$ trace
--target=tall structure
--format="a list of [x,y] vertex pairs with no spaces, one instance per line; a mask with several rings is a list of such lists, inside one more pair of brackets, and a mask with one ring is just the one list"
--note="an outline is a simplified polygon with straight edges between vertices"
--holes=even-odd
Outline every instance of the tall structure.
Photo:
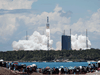
[[[70,30],[70,36],[71,38],[71,28]],[[71,45],[71,51],[72,49],[72,43]],[[70,40],[71,40],[72,39],[70,39]]]
[[71,50],[71,36],[69,36],[65,35],[65,31],[64,29],[64,34],[62,36],[62,50]]
[[87,30],[86,28],[86,47],[88,50],[88,41],[87,36],[88,38]]
[[67,50],[71,50],[71,36],[63,35],[62,36],[62,50],[65,50],[63,49]]
[[64,36],[65,34],[65,29],[63,34]]
[[47,20],[46,29],[49,29],[49,17],[47,17]]
[[71,35],[71,28],[70,30],[70,37]]
[[47,17],[46,31],[47,41],[47,45],[48,51],[50,47],[49,44],[50,34],[49,23],[49,17]]
[[27,34],[27,30],[26,33],[26,40],[28,40]]

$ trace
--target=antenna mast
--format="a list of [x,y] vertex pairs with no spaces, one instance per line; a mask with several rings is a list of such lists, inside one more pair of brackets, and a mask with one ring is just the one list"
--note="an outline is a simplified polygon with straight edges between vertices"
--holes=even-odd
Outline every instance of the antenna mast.
[[70,30],[70,37],[71,35],[71,28]]
[[[71,28],[70,30],[70,38],[71,36]],[[71,48],[72,50],[72,46],[71,44]],[[71,42],[71,37],[70,40]]]
[[87,36],[88,38],[87,30],[86,28],[86,47],[88,50],[88,41]]
[[26,40],[28,40],[27,35],[27,30],[26,33]]
[[63,34],[64,36],[65,34],[65,29]]

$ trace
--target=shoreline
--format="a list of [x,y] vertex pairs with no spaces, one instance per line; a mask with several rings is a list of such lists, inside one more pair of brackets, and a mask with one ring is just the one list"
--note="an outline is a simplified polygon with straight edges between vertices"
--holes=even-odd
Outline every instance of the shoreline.
[[65,63],[70,62],[98,62],[93,60],[91,61],[2,61],[5,62],[67,62]]

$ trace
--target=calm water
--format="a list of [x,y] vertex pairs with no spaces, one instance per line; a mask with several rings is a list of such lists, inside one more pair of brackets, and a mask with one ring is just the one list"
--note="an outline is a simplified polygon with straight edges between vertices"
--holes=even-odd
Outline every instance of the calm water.
[[[28,66],[29,65],[36,64],[38,68],[43,68],[44,66],[44,68],[48,66],[51,68],[56,67],[65,66],[63,67],[68,67],[73,66],[71,67],[78,66],[88,66],[88,63],[86,62],[19,62],[19,66],[21,64],[26,64]],[[89,62],[92,63],[97,63],[95,62]]]

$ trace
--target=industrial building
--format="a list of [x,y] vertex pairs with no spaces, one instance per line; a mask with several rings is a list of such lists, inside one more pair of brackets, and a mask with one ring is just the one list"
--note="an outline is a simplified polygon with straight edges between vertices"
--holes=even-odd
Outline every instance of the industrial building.
[[71,50],[71,36],[63,35],[62,36],[62,50]]

